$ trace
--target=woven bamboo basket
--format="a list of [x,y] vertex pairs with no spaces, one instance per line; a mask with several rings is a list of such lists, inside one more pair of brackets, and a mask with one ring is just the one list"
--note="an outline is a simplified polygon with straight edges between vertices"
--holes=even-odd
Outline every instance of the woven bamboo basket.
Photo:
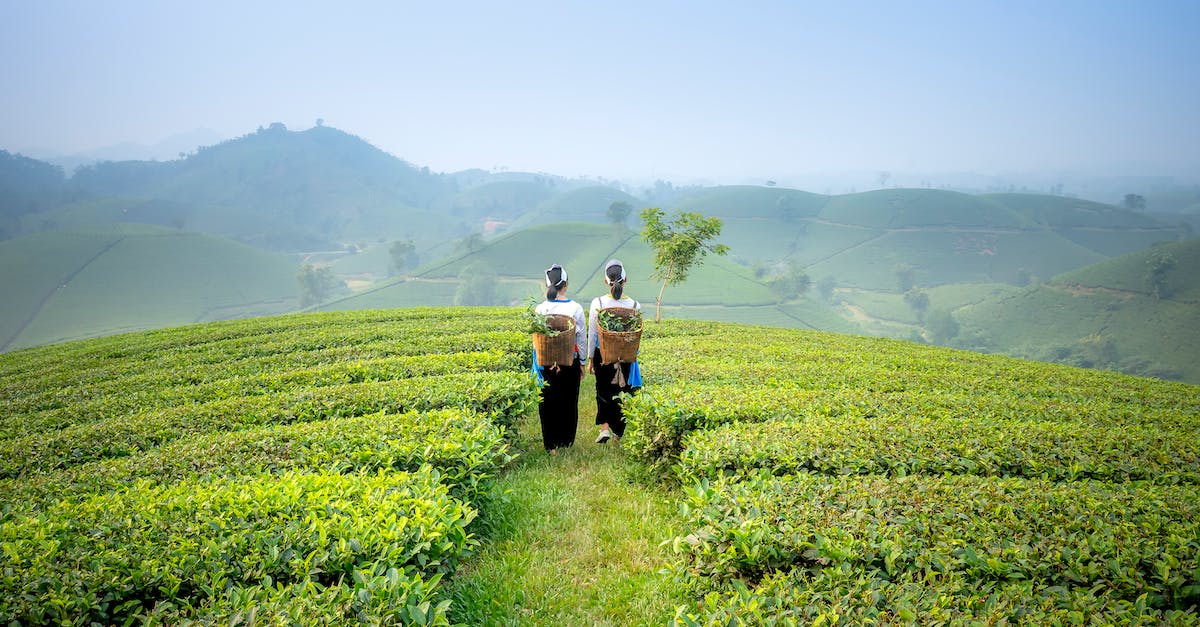
[[601,364],[608,365],[614,363],[632,363],[636,361],[642,333],[642,325],[640,316],[638,311],[632,308],[616,307],[612,307],[601,310],[609,314],[628,320],[634,319],[638,320],[637,328],[629,331],[610,331],[604,328],[602,324],[597,325],[599,347],[601,355]]
[[548,326],[559,333],[553,337],[540,333],[532,333],[532,337],[539,367],[550,367],[558,365],[569,366],[573,363],[575,355],[575,320],[570,316],[549,313],[546,317]]

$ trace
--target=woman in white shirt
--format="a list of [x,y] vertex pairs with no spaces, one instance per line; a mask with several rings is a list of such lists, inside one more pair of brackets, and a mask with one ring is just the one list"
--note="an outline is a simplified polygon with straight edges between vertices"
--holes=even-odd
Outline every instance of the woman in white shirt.
[[616,363],[605,365],[601,363],[599,348],[598,315],[600,310],[612,307],[620,307],[640,310],[641,306],[636,300],[622,296],[627,277],[622,262],[614,258],[605,265],[604,280],[609,287],[609,294],[593,299],[589,309],[589,326],[587,354],[591,357],[590,370],[595,376],[597,411],[595,422],[601,428],[595,443],[604,443],[611,439],[619,440],[624,434],[626,424],[618,396],[621,392],[632,393],[642,384],[636,364]]
[[578,424],[578,399],[581,382],[587,371],[584,366],[587,362],[586,343],[586,322],[582,306],[565,296],[569,279],[566,271],[560,264],[554,264],[545,271],[547,291],[545,301],[536,306],[535,311],[540,314],[557,314],[571,316],[575,322],[575,359],[570,366],[537,367],[535,358],[534,365],[543,382],[539,406],[544,448],[553,455],[557,455],[557,449],[573,445]]

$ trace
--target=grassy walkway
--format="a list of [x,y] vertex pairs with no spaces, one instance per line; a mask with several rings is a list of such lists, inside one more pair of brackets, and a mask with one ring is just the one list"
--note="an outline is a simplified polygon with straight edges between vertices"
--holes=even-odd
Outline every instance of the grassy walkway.
[[508,496],[482,513],[494,526],[479,555],[466,564],[450,585],[454,598],[451,620],[473,625],[656,625],[667,624],[683,598],[669,576],[658,574],[666,564],[666,553],[660,542],[676,535],[681,527],[674,503],[664,492],[630,479],[630,463],[618,446],[593,444],[596,431],[593,422],[595,407],[587,379],[580,397],[580,423],[575,446],[552,458],[542,450],[539,422],[535,414],[520,423],[517,445],[522,455],[498,482]]

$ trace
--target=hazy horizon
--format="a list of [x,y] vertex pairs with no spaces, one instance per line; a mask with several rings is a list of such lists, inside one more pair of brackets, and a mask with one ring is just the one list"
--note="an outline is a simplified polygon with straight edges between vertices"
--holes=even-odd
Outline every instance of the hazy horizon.
[[906,173],[1051,173],[1105,176],[1171,176],[1186,184],[1200,182],[1200,38],[1200,3],[1163,1],[1137,5],[1120,2],[848,4],[833,6],[756,3],[748,5],[523,3],[517,6],[468,3],[327,5],[206,3],[198,6],[132,2],[53,2],[0,5],[0,60],[6,91],[0,122],[0,150],[79,154],[124,143],[148,145],[201,128],[227,140],[278,121],[298,131],[322,120],[415,164],[446,172],[478,167],[621,179],[797,181],[819,173],[893,172],[899,180]]

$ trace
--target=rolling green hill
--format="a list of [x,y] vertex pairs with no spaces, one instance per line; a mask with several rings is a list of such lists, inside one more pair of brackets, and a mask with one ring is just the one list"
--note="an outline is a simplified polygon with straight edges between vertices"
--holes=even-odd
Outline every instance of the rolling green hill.
[[[1200,328],[1200,240],[1188,240],[1122,256],[1057,276],[1043,284],[958,309],[954,314],[967,335],[983,338],[990,350],[1026,357],[1155,376],[1200,382],[1200,336],[1195,331]],[[1175,261],[1164,273],[1163,298],[1156,298],[1150,280],[1151,261],[1164,254]]]
[[[212,215],[188,216],[215,233],[235,237],[270,249],[295,250],[337,247],[337,241],[380,234],[376,221],[391,214],[407,214],[410,222],[432,217],[426,210],[433,201],[454,190],[439,176],[415,167],[376,148],[357,137],[332,128],[320,126],[296,133],[276,124],[252,134],[211,147],[203,148],[184,159],[170,162],[107,162],[81,168],[69,183],[79,193],[95,197],[127,195],[186,203],[199,209],[218,208],[219,217],[251,216],[250,220],[214,220]],[[286,228],[264,232],[256,227],[263,223]]]
[[1021,229],[1028,223],[1006,207],[981,197],[941,190],[913,189],[886,189],[832,197],[819,213],[821,220],[841,224],[848,224],[880,229],[895,229],[933,227],[989,228],[994,229]]
[[[541,292],[541,272],[551,262],[563,263],[573,273],[572,295],[583,302],[604,291],[597,269],[610,257],[624,258],[631,271],[630,293],[650,305],[659,288],[650,276],[650,250],[639,240],[637,211],[649,204],[721,218],[730,256],[708,260],[685,284],[666,289],[665,315],[940,340],[954,329],[931,330],[931,321],[946,323],[946,310],[965,315],[1049,278],[1193,234],[1183,214],[1157,215],[1064,197],[1016,193],[975,195],[935,189],[889,189],[827,196],[772,186],[677,187],[662,180],[634,197],[623,184],[531,173],[470,170],[444,175],[414,166],[349,133],[323,126],[295,132],[276,124],[170,162],[107,162],[85,167],[69,180],[53,165],[0,153],[0,238],[43,232],[45,256],[23,243],[0,248],[5,260],[0,338],[9,348],[119,330],[295,309],[295,266],[305,262],[326,268],[353,290],[351,296],[321,305],[326,309],[517,302]],[[965,324],[954,341],[961,346],[994,351],[1001,344],[1025,355],[1087,363],[1115,363],[1079,358],[1078,337],[1044,345],[1056,331],[1012,348],[1027,315],[1014,308],[1014,320]],[[219,262],[160,261],[167,251],[127,240],[116,246],[113,234],[140,224],[170,229],[185,256],[237,259],[226,293],[216,287],[187,291],[181,285],[211,285],[208,270]],[[781,304],[766,286],[770,276],[794,264],[804,268],[814,285],[805,295]],[[1135,308],[1144,320],[1174,320],[1189,315],[1170,298]],[[417,261],[394,277],[389,248],[396,241],[413,241]],[[1153,359],[1123,368],[1182,377],[1193,367]],[[1075,299],[1071,313],[1096,322],[1111,302]],[[634,207],[625,231],[609,223],[606,209],[618,200]],[[1126,337],[1138,316],[1107,317],[1103,334]],[[289,260],[239,247],[215,254],[229,240],[293,256]],[[86,271],[66,291],[46,287],[86,266]],[[1062,307],[1049,291],[1024,306]],[[119,292],[137,294],[123,310],[109,295]],[[1170,205],[1186,211],[1187,190]],[[57,240],[52,231],[74,232]]]
[[0,283],[6,296],[0,318],[0,345],[4,350],[125,331],[177,325],[191,322],[277,313],[295,309],[298,301],[297,266],[284,258],[245,245],[211,236],[142,225],[126,225],[85,231],[52,231],[0,242]]
[[1106,256],[1117,256],[1143,249],[1160,242],[1177,240],[1185,234],[1176,222],[1167,222],[1149,215],[1095,202],[1056,196],[1028,194],[989,194],[981,197],[1004,205],[1038,225],[1051,229],[1074,242]]
[[1107,624],[1200,625],[1200,387],[877,338],[723,323],[671,320],[645,325],[639,357],[646,386],[623,401],[630,427],[620,443],[592,444],[594,399],[583,392],[575,445],[550,456],[541,447],[527,331],[519,308],[415,308],[261,317],[118,335],[0,354],[0,618],[0,623],[30,626],[73,624],[675,624],[702,625],[854,623]]
[[[604,262],[617,257],[625,263],[629,277],[626,292],[651,309],[661,285],[652,277],[652,250],[634,234],[611,225],[588,223],[560,223],[527,228],[495,238],[478,251],[456,256],[418,270],[413,276],[385,282],[362,293],[322,305],[321,310],[348,310],[366,308],[412,306],[420,304],[452,305],[461,300],[460,291],[470,277],[480,275],[490,291],[487,304],[516,304],[530,297],[544,297],[543,272],[550,264],[559,263],[567,268],[570,278],[569,295],[587,308],[592,298],[606,292],[601,274]],[[722,320],[844,331],[857,331],[857,326],[833,313],[825,304],[804,298],[780,307],[763,281],[755,277],[753,270],[721,257],[710,257],[681,285],[668,287],[664,296],[664,316]]]

